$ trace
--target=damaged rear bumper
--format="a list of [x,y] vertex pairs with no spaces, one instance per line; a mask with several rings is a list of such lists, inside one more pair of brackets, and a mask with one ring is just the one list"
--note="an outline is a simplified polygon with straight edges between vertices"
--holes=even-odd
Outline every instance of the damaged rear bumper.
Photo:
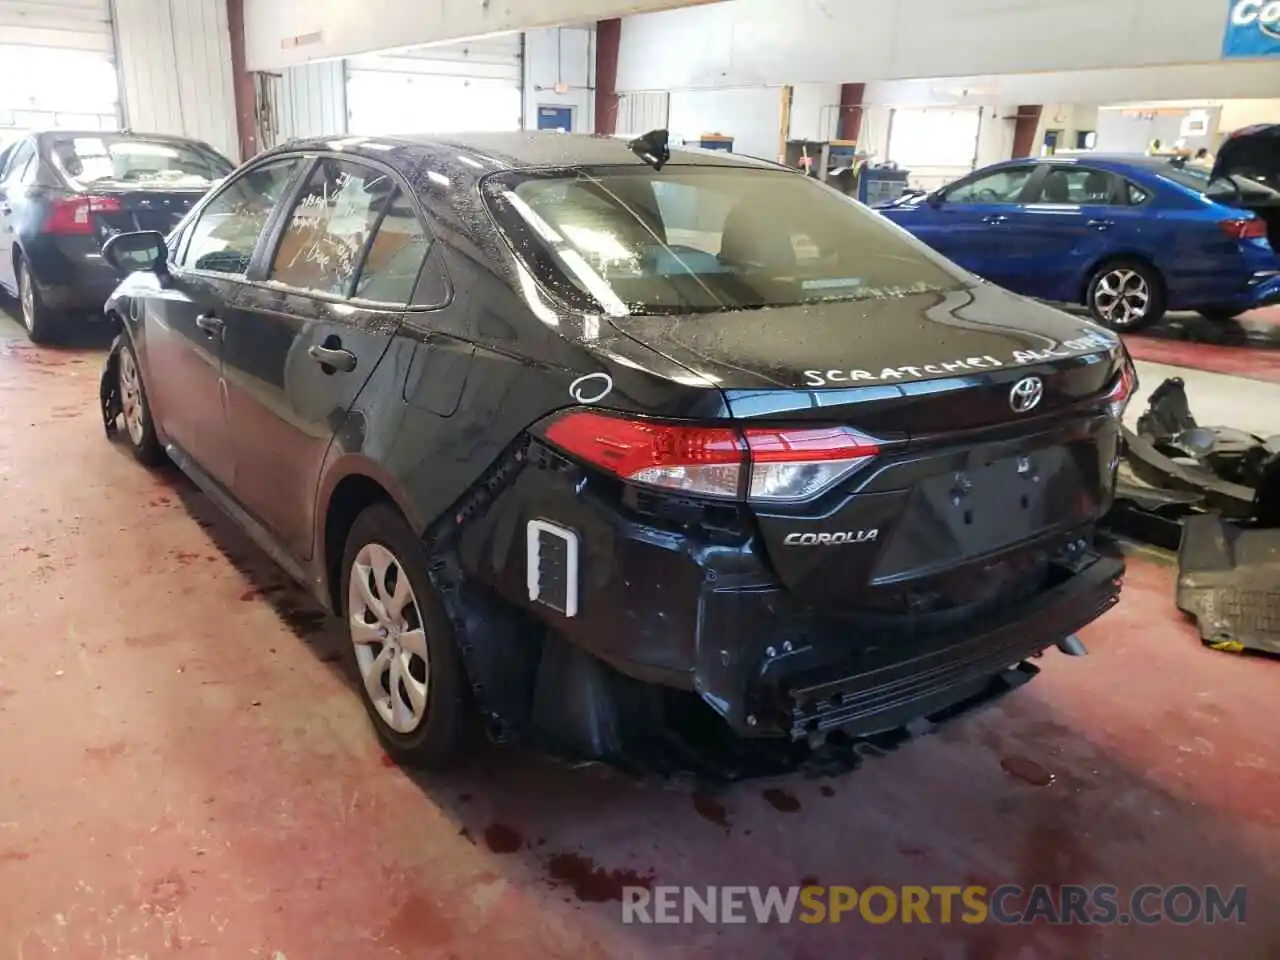
[[1119,602],[1124,560],[1082,549],[1071,561],[1054,565],[1050,586],[1029,599],[954,629],[915,637],[898,630],[877,632],[848,621],[817,617],[781,618],[776,606],[728,589],[704,598],[700,642],[719,637],[763,637],[764,655],[752,662],[736,662],[729,649],[715,651],[715,642],[698,644],[704,653],[696,678],[699,692],[741,736],[787,736],[795,740],[838,729],[855,737],[898,727],[975,696],[994,676],[1074,634]]

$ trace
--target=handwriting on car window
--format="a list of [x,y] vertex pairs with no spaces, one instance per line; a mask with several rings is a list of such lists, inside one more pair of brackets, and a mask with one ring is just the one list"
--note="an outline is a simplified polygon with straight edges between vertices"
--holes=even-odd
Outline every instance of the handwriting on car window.
[[372,173],[358,173],[330,168],[321,175],[295,207],[278,255],[273,277],[291,285],[341,294],[346,293],[370,231],[390,185],[386,176]]

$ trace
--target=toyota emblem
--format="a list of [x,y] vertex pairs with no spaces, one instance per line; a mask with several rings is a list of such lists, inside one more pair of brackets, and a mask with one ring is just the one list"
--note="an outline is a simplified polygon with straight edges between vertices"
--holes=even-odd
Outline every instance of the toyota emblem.
[[1038,377],[1025,377],[1016,383],[1010,392],[1009,401],[1011,408],[1018,413],[1028,413],[1038,406],[1042,399],[1044,390],[1043,381]]

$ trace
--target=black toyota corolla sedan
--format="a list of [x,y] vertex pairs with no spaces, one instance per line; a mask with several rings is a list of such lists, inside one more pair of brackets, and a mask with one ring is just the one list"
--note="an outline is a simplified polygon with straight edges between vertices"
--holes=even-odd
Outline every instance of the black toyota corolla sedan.
[[467,712],[477,708],[494,734],[553,744],[579,756],[609,758],[693,709],[738,744],[745,738],[812,748],[838,730],[846,738],[894,729],[1036,670],[1024,661],[1051,646],[1082,653],[1074,633],[1117,602],[1124,563],[1094,532],[1112,497],[1121,416],[1136,380],[1121,342],[1106,330],[981,282],[851,199],[783,168],[722,153],[670,152],[659,131],[637,141],[519,133],[425,139],[362,137],[296,142],[255,158],[208,195],[171,234],[121,234],[105,252],[128,275],[106,306],[123,328],[103,376],[104,417],[147,465],[168,456],[346,625],[368,712],[393,757],[432,766],[456,755]]
[[143,229],[169,231],[212,184],[231,171],[233,165],[207,145],[182,138],[114,132],[61,130],[28,134],[0,151],[0,286],[18,298],[23,322],[32,341],[49,342],[68,332],[69,322],[77,313],[99,312],[119,278],[102,259],[101,245],[115,233]]

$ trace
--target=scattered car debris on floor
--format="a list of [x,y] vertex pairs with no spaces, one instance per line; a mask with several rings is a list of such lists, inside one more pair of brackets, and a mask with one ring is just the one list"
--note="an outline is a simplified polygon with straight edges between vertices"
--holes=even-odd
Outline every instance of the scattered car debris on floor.
[[1119,533],[1178,553],[1177,607],[1195,618],[1202,637],[1212,648],[1234,652],[1253,649],[1280,654],[1280,435],[1264,438],[1230,427],[1201,427],[1191,412],[1182,379],[1168,378],[1155,389],[1135,431],[1123,430],[1125,446],[1113,511],[1107,523]]
[[1247,529],[1208,514],[1187,519],[1178,558],[1177,608],[1195,618],[1204,641],[1215,649],[1236,652],[1251,649],[1280,654],[1280,529]]

